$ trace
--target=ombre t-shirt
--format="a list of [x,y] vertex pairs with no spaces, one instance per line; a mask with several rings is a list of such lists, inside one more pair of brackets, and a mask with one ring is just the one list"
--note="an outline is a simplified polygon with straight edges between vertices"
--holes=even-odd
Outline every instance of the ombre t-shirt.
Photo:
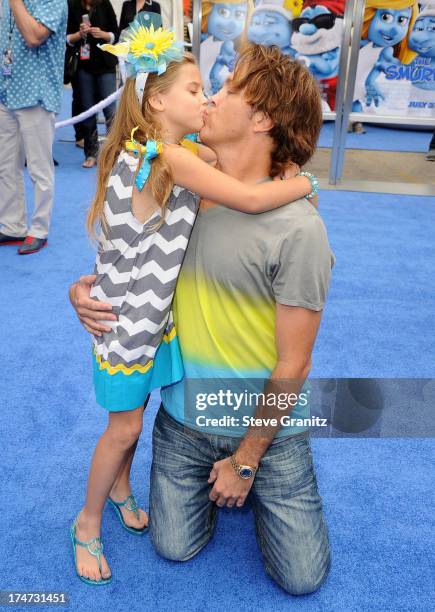
[[[316,209],[304,198],[281,208],[261,214],[247,214],[220,206],[198,212],[178,280],[173,305],[173,313],[183,360],[185,375],[183,381],[161,390],[164,409],[177,421],[192,429],[223,436],[243,436],[247,428],[246,418],[255,415],[256,402],[251,400],[252,380],[268,379],[277,362],[275,333],[276,303],[319,311],[324,307],[334,259],[323,222]],[[292,409],[293,424],[281,428],[277,435],[286,436],[299,433],[308,428],[296,420],[309,417],[309,405],[298,402]]]

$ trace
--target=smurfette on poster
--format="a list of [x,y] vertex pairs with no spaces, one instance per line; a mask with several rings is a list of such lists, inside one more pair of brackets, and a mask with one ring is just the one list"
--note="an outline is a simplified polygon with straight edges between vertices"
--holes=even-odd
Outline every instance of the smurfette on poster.
[[275,45],[280,48],[283,53],[295,57],[295,51],[291,48],[292,25],[293,18],[299,14],[302,8],[302,2],[299,0],[259,0],[256,4],[250,20],[247,32],[247,37],[250,42],[267,46]]
[[428,4],[423,6],[414,25],[409,38],[409,48],[417,55],[410,64],[397,66],[393,64],[387,67],[385,72],[389,85],[400,82],[404,88],[405,82],[408,86],[408,94],[406,98],[406,112],[408,116],[435,117],[435,4]]
[[319,82],[322,94],[323,110],[335,110],[336,92],[338,81],[340,54],[343,32],[343,20],[345,0],[305,0],[300,16],[293,21],[293,32],[291,44],[296,53],[296,59],[304,62]]
[[409,39],[418,15],[418,5],[417,0],[366,0],[362,31],[361,46],[358,62],[352,111],[376,114],[397,114],[404,99],[399,90],[386,86],[385,73],[389,66],[394,65],[409,64],[417,54],[409,48]]
[[207,95],[215,93],[220,89],[233,68],[236,55],[236,49],[239,43],[243,42],[243,35],[249,15],[253,8],[252,0],[202,0],[202,21],[201,25],[202,39],[200,46],[200,69],[204,84],[204,90]]

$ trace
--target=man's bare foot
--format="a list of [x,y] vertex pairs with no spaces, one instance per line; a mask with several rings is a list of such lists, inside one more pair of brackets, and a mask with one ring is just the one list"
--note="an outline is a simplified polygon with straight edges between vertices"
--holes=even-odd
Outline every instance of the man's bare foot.
[[92,157],[88,157],[82,165],[82,167],[87,168],[93,168],[96,164],[96,158]]
[[[101,556],[102,573],[100,573],[97,557],[90,554],[87,548],[76,544],[76,552],[77,570],[80,575],[89,579],[99,581],[103,578],[108,579],[111,575],[110,569],[103,554]],[[76,538],[82,542],[86,542],[100,535],[100,531],[98,526],[86,517],[86,510],[82,510],[77,521]]]
[[[124,521],[128,527],[132,527],[136,529],[142,529],[148,526],[148,516],[146,512],[139,508],[139,520],[136,516],[135,512],[129,510],[124,506],[122,506],[119,508],[123,516]],[[130,490],[125,490],[117,489],[113,488],[109,495],[112,500],[119,503],[124,501],[126,497],[132,494]]]

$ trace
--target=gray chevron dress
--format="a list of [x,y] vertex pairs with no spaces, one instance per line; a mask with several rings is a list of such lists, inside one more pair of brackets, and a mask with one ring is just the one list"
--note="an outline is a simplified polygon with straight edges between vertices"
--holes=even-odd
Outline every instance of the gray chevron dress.
[[135,174],[139,160],[122,150],[111,173],[106,193],[105,214],[109,229],[101,238],[95,266],[96,281],[91,293],[92,297],[111,304],[119,320],[108,323],[113,329],[94,340],[94,380],[97,402],[109,411],[132,410],[142,405],[151,390],[179,381],[183,376],[183,366],[175,327],[172,318],[171,305],[179,272],[198,209],[199,197],[185,189],[175,186],[170,197],[162,226],[156,232],[149,229],[161,219],[161,212],[157,212],[142,225],[132,213],[132,197]]

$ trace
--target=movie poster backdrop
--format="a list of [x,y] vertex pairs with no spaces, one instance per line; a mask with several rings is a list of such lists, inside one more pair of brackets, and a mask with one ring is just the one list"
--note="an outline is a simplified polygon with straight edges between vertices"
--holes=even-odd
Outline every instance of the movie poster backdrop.
[[324,110],[329,111],[335,109],[335,102],[343,27],[344,0],[255,0],[202,0],[200,60],[201,71],[207,95],[215,93],[220,89],[233,68],[238,48],[246,41],[267,45],[276,45],[286,54],[305,63],[320,83]]
[[355,87],[353,97],[352,111],[365,113],[369,115],[416,117],[435,117],[435,2],[418,2],[414,0],[366,0],[364,13]]

